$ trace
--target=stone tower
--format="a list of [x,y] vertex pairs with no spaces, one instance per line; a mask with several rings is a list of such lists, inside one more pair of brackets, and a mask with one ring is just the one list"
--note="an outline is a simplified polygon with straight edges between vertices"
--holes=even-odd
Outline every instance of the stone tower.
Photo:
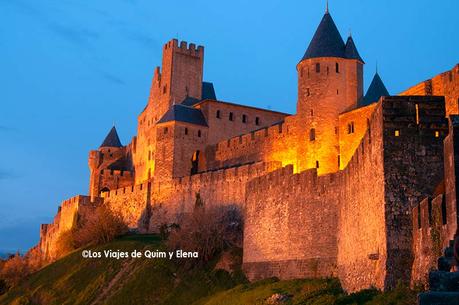
[[331,16],[327,10],[320,23],[303,57],[297,66],[298,78],[298,94],[297,111],[301,133],[300,139],[302,144],[299,149],[300,161],[300,170],[311,168],[317,168],[319,174],[323,174],[337,171],[339,167],[339,140],[338,129],[340,113],[357,107],[357,103],[363,96],[363,67],[364,63],[358,52],[351,36],[344,42]]
[[128,147],[122,145],[116,130],[115,126],[113,126],[104,140],[98,150],[94,150],[90,151],[89,156],[88,163],[90,171],[90,178],[89,195],[93,198],[100,196],[100,193],[131,185],[133,181],[133,172],[131,155]]
[[155,70],[150,96],[149,103],[154,107],[153,118],[155,123],[169,110],[172,105],[179,104],[187,97],[192,97],[201,100],[202,91],[204,48],[191,43],[189,45],[184,40],[179,44],[178,40],[174,39],[164,44],[163,49],[162,68],[157,67]]

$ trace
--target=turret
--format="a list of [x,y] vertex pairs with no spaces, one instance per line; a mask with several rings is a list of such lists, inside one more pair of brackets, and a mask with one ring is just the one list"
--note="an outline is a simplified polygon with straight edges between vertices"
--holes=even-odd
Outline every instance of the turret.
[[388,96],[390,95],[379,74],[377,70],[370,85],[365,95],[359,102],[359,106],[366,106],[372,103],[378,102],[381,97],[384,96]]
[[363,96],[363,61],[358,52],[352,37],[348,38],[345,44],[330,14],[327,9],[303,57],[297,66],[298,78],[298,95],[297,112],[306,145],[300,153],[303,157],[300,161],[300,170],[317,167],[319,174],[334,172],[339,169],[338,128],[339,122],[338,117],[340,113],[357,107],[357,103]]

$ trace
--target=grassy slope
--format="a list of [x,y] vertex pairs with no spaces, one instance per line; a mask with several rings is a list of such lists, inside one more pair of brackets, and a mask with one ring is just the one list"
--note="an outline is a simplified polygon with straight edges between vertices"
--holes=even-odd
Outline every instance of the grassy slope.
[[[372,290],[348,296],[343,293],[337,280],[309,280],[277,281],[273,279],[250,284],[237,271],[233,276],[222,270],[214,271],[212,262],[208,267],[193,271],[185,271],[173,262],[165,259],[145,259],[125,260],[103,259],[81,259],[81,251],[76,251],[32,275],[20,286],[0,297],[0,304],[90,304],[96,300],[104,304],[151,304],[233,305],[262,304],[265,299],[275,293],[284,293],[294,295],[288,304],[414,304],[414,293],[402,288],[388,294],[380,294]],[[127,236],[103,246],[96,247],[97,252],[106,249],[127,251],[146,249],[161,249],[163,245],[157,236]]]

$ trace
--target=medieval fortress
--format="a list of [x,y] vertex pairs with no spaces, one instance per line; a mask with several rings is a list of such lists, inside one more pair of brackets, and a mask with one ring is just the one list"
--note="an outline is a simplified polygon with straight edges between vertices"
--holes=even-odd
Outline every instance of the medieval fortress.
[[[162,66],[155,69],[148,103],[138,117],[138,134],[126,145],[122,145],[113,126],[100,147],[89,153],[90,183],[88,196],[77,196],[62,202],[52,224],[42,224],[40,242],[36,248],[47,261],[55,258],[57,238],[100,203],[122,214],[131,228],[144,232],[156,232],[161,225],[174,223],[193,209],[198,193],[206,205],[236,206],[243,210],[244,220],[243,268],[250,280],[276,276],[282,278],[337,276],[349,292],[373,286],[382,289],[393,287],[398,281],[422,281],[438,256],[430,236],[433,227],[439,228],[441,247],[446,247],[456,232],[458,221],[456,197],[456,173],[459,169],[459,118],[453,115],[459,113],[459,65],[396,96],[391,97],[377,72],[365,95],[363,81],[364,63],[351,36],[344,42],[331,16],[327,10],[304,55],[296,66],[298,77],[297,113],[292,115],[218,100],[212,83],[203,81],[204,47],[173,39],[163,46]],[[440,213],[440,224],[431,214],[436,211]]]

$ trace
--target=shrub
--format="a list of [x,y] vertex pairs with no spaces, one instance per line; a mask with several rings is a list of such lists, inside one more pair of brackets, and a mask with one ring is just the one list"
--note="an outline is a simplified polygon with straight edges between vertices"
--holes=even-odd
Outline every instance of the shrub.
[[0,272],[0,276],[2,283],[2,289],[6,291],[9,287],[16,286],[21,280],[29,275],[31,270],[28,265],[27,260],[18,253],[7,260],[3,263]]
[[[241,214],[238,208],[232,207],[206,207],[200,200],[191,214],[185,216],[179,226],[169,233],[169,238],[167,242],[168,248],[174,251],[180,249],[184,251],[197,251],[200,257],[194,262],[199,264],[206,263],[223,250],[232,247],[241,247],[242,243],[242,230],[243,222]],[[191,263],[191,260],[186,261]]]
[[77,228],[73,234],[74,236],[74,246],[79,247],[89,245],[97,245],[106,243],[118,236],[124,234],[128,231],[128,228],[121,216],[121,215],[113,211],[105,205],[98,206],[94,213],[87,216],[85,220],[80,222]]

